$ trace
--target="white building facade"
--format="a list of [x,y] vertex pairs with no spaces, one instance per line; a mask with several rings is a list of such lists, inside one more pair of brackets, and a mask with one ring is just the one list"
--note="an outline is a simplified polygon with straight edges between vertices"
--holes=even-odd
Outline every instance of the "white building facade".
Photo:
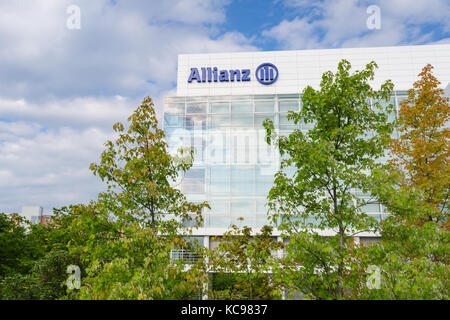
[[[212,209],[204,213],[204,224],[193,233],[203,245],[213,248],[216,244],[209,237],[222,234],[231,224],[252,226],[255,230],[268,223],[267,218],[266,197],[273,183],[274,174],[279,168],[279,153],[266,143],[262,122],[266,119],[271,119],[280,134],[289,134],[293,129],[309,130],[308,125],[296,127],[285,118],[288,112],[301,110],[301,94],[308,85],[319,89],[322,74],[327,71],[335,72],[339,61],[346,59],[351,62],[353,70],[362,70],[369,61],[376,61],[378,68],[372,86],[376,89],[388,79],[393,81],[395,91],[390,102],[398,109],[399,102],[406,97],[406,91],[412,87],[423,67],[428,63],[434,66],[434,74],[441,82],[442,89],[448,87],[450,80],[450,44],[439,45],[315,50],[178,55],[177,95],[166,98],[164,106],[164,127],[171,152],[175,153],[179,147],[195,147],[194,165],[178,184],[191,202],[208,201]],[[370,203],[363,210],[378,219],[383,219],[383,207],[377,203]],[[370,241],[376,234],[361,234],[360,241]],[[366,196],[355,190],[356,194],[361,197]],[[276,230],[274,236],[280,235]]]

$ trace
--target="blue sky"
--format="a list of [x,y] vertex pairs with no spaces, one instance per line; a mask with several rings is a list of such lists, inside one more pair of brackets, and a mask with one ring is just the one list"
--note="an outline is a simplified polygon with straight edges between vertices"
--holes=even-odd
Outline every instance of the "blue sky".
[[[22,205],[41,205],[47,213],[51,208],[94,199],[103,186],[88,170],[89,164],[97,160],[102,149],[102,145],[111,135],[113,122],[124,121],[143,97],[150,95],[156,102],[157,110],[161,109],[163,97],[175,94],[177,54],[194,53],[383,46],[419,44],[450,43],[450,0],[323,0],[319,1],[297,0],[183,0],[146,1],[128,0],[0,0],[0,212],[18,212]],[[381,29],[369,30],[366,25],[368,15],[366,11],[369,5],[379,5],[381,16]],[[77,5],[81,11],[80,30],[67,29],[67,7]]]

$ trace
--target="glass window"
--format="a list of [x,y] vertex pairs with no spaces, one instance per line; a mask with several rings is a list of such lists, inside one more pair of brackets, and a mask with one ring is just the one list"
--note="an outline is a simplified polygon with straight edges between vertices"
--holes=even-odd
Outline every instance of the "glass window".
[[272,187],[273,185],[274,180],[274,176],[271,174],[267,174],[270,173],[270,170],[263,170],[261,167],[257,169],[256,180],[256,193],[262,195],[267,195]]
[[253,113],[253,105],[251,101],[233,101],[231,105],[231,112],[234,113]]
[[254,167],[232,167],[232,178],[231,189],[234,194],[248,194],[254,192]]
[[253,99],[258,100],[271,100],[275,99],[276,96],[275,95],[271,95],[266,94],[262,95],[255,95],[254,94]]
[[298,101],[297,101],[291,100],[293,101],[279,101],[279,111],[282,112],[294,111],[298,111]]
[[230,118],[228,114],[226,115],[211,115],[210,118],[210,128],[227,127],[230,125]]
[[188,129],[195,128],[202,129],[206,129],[206,115],[202,114],[197,115],[193,114],[191,115],[186,115],[185,118],[185,128],[190,128]]
[[209,220],[209,227],[224,228],[228,228],[231,224],[231,219],[229,215],[219,215],[211,214]]
[[255,112],[274,112],[275,110],[275,102],[273,101],[255,101]]
[[255,218],[255,222],[254,225],[255,227],[260,228],[264,226],[265,225],[270,225],[272,224],[271,221],[268,220],[268,216],[265,214],[257,214]]
[[189,171],[185,172],[182,182],[182,188],[183,192],[188,193],[204,193],[205,191],[205,170],[204,168],[200,168],[192,169],[192,167]]
[[186,113],[206,113],[206,103],[188,103],[187,106]]
[[183,125],[183,123],[184,115],[180,114],[172,114],[164,113],[164,127],[182,127]]
[[261,133],[258,137],[257,155],[258,163],[270,163],[272,164],[271,171],[275,170],[276,166],[274,162],[278,161],[278,157],[279,151],[272,145],[268,144],[266,140],[265,139],[265,134]]
[[232,217],[237,217],[254,216],[255,214],[254,201],[251,199],[233,199],[231,202],[231,209]]
[[234,126],[249,127],[253,127],[253,114],[251,113],[249,114],[232,114],[231,119],[231,125]]
[[218,167],[212,166],[214,167],[210,167],[210,187],[211,193],[229,193],[230,191],[230,168],[225,166],[216,166]]
[[230,201],[228,200],[221,200],[213,199],[209,201],[208,202],[211,208],[210,212],[212,215],[216,214],[220,214],[225,215],[229,213],[230,203]]
[[279,94],[278,97],[280,100],[287,100],[287,99],[291,100],[295,99],[299,99],[299,94]]
[[[210,101],[221,101],[221,102],[230,100],[231,99],[236,97],[238,96],[209,96],[208,99]],[[242,98],[241,99],[242,101]]]
[[370,203],[361,207],[361,210],[364,212],[380,212],[380,207],[378,203]]
[[171,113],[180,113],[184,114],[185,112],[185,104],[183,103],[167,103],[164,108],[164,112]]
[[192,146],[194,150],[194,154],[193,155],[194,159],[194,163],[196,163],[204,161],[206,149],[206,142],[200,134],[195,133],[191,140]]
[[[179,138],[185,136],[187,132],[185,129],[177,127],[166,127],[168,128],[164,128],[164,132],[167,138],[167,139],[171,139],[171,141],[177,141],[183,138]],[[171,147],[170,144],[169,147]]]
[[389,101],[381,100],[380,101],[376,100],[374,102],[373,110],[375,110],[375,112],[379,112],[380,110],[383,112],[387,112],[387,106],[392,104],[394,107],[392,111],[388,113],[388,121],[391,122],[395,120],[396,116],[396,106],[395,97],[392,97]]
[[210,113],[229,113],[229,103],[223,102],[225,103],[212,103],[210,106]]
[[268,211],[268,209],[266,205],[266,199],[257,199],[256,202],[256,213],[259,214],[266,214]]

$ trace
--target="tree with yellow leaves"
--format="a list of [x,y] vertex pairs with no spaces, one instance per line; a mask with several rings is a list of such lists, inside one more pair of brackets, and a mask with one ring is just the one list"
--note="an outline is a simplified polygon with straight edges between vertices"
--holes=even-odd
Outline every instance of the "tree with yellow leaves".
[[391,151],[396,158],[392,161],[396,168],[406,173],[400,184],[401,188],[421,190],[421,196],[416,200],[429,207],[428,216],[419,218],[426,221],[440,220],[448,209],[448,205],[450,190],[450,168],[449,164],[450,154],[450,132],[449,128],[450,112],[449,98],[444,96],[445,92],[439,87],[440,83],[432,73],[433,67],[429,64],[419,73],[420,78],[408,92],[408,98],[401,102],[398,118],[400,138],[392,140]]
[[390,148],[392,158],[386,166],[375,173],[377,185],[374,189],[376,195],[390,214],[382,223],[381,232],[381,242],[357,249],[361,268],[373,265],[380,269],[381,280],[379,289],[368,289],[364,281],[360,281],[361,285],[353,290],[355,297],[366,299],[448,299],[450,283],[448,276],[450,269],[450,233],[448,229],[448,203],[450,187],[450,169],[449,165],[450,147],[450,136],[449,125],[450,113],[449,98],[444,96],[444,90],[439,87],[440,83],[433,74],[431,65],[426,65],[419,75],[419,79],[408,92],[408,97],[400,103],[397,125],[399,136],[391,141]]

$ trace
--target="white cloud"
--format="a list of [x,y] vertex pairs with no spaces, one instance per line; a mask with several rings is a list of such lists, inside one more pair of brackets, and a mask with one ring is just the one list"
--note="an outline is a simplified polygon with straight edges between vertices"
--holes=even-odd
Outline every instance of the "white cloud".
[[36,126],[38,124],[46,128],[52,128],[66,126],[75,128],[84,127],[94,127],[110,128],[115,122],[124,120],[132,111],[137,106],[131,100],[120,96],[112,97],[94,97],[54,99],[38,103],[32,103],[25,99],[10,99],[0,98],[0,118],[4,118],[16,121],[29,121]]
[[[142,99],[148,95],[154,99],[157,111],[161,110],[164,95],[173,94],[178,53],[257,50],[246,37],[236,31],[218,35],[217,25],[226,21],[225,10],[228,0],[155,0],[151,1],[105,0],[62,0],[54,1],[42,0],[28,1],[4,0],[0,3],[0,43],[5,44],[0,47],[0,152],[0,211],[19,211],[21,205],[42,205],[48,211],[55,206],[93,199],[102,188],[101,181],[87,170],[90,163],[97,161],[103,144],[111,134],[111,125],[118,120],[124,122]],[[70,30],[66,28],[67,7],[74,4],[81,8],[81,30]]]
[[157,95],[158,91],[170,89],[176,76],[176,58],[178,53],[222,51],[226,47],[228,51],[253,50],[257,48],[248,44],[248,39],[238,33],[230,33],[214,39],[215,31],[210,24],[223,22],[225,18],[223,7],[228,1],[208,0],[166,1],[149,1],[141,2],[121,0],[114,4],[107,0],[89,1],[78,1],[81,12],[81,30],[70,30],[66,28],[66,20],[69,16],[66,12],[67,6],[75,1],[64,0],[48,2],[44,0],[29,2],[8,0],[0,3],[0,42],[8,45],[0,47],[0,94],[7,92],[9,96],[33,98],[56,95],[57,97],[103,95],[142,96],[144,94]]
[[[277,25],[263,32],[264,36],[277,40],[284,49],[301,49],[351,47],[384,46],[403,44],[422,44],[432,42],[435,30],[450,30],[450,21],[448,17],[450,10],[450,3],[446,0],[396,0],[384,1],[376,0],[372,1],[344,0],[326,0],[315,2],[300,0],[285,0],[284,4],[297,12],[299,16],[290,20],[284,20]],[[379,5],[381,12],[381,30],[369,30],[366,25],[368,15],[366,11],[367,7],[373,4]],[[440,26],[430,31],[423,27],[424,24],[434,24]]]
[[88,167],[91,162],[97,161],[103,144],[109,136],[107,131],[91,128],[76,130],[66,127],[44,131],[35,125],[21,122],[0,123],[0,169],[0,194],[0,211],[20,211],[20,205],[34,204],[44,206],[48,212],[53,206],[60,206],[95,198],[96,194],[102,189],[101,182],[89,172]]

